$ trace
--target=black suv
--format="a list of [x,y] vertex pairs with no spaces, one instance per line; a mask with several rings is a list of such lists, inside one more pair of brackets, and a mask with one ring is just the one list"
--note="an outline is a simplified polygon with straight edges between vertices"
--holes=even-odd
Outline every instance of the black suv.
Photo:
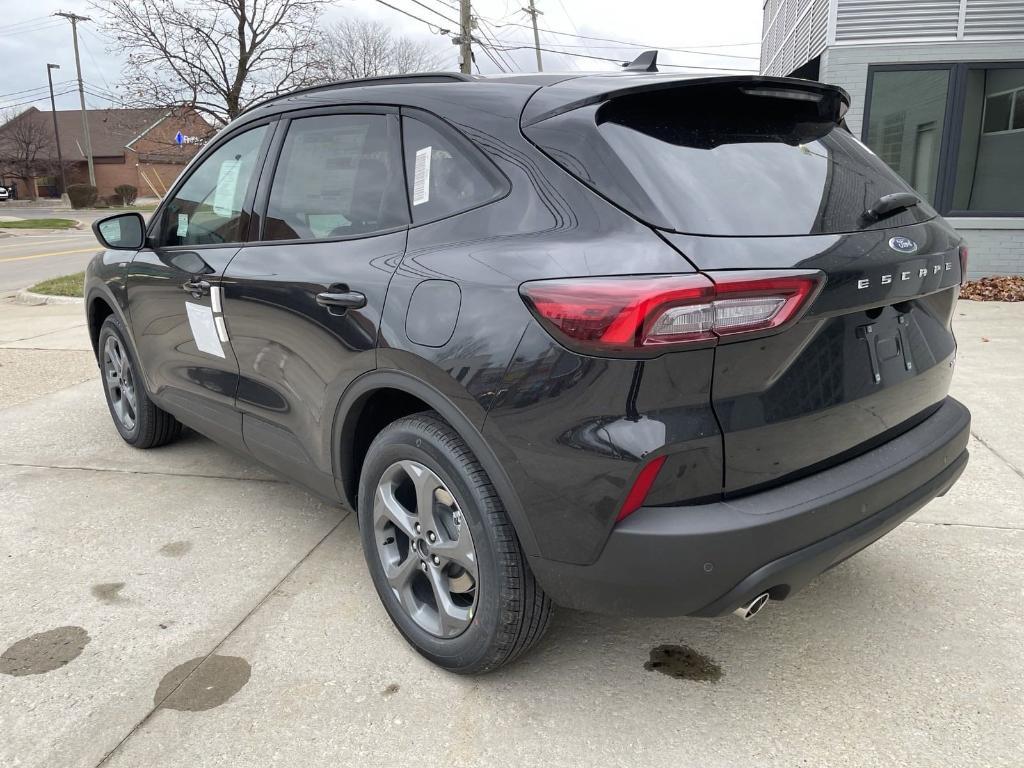
[[844,127],[849,96],[839,88],[801,80],[758,77],[688,77],[629,72],[486,78],[428,75],[349,82],[292,93],[256,106],[234,121],[194,159],[146,226],[137,213],[112,216],[93,226],[105,249],[92,260],[86,280],[88,322],[113,420],[124,441],[143,449],[168,443],[185,424],[329,498],[355,508],[371,578],[392,621],[417,651],[447,669],[468,674],[497,668],[533,646],[548,624],[551,604],[616,614],[718,616],[737,611],[746,618],[873,542],[954,483],[968,460],[969,411],[947,396],[957,350],[950,326],[967,255],[956,232]]

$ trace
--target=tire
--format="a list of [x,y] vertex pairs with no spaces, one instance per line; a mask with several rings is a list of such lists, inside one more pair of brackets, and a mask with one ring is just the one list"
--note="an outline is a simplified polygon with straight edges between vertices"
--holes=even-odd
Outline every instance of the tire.
[[181,434],[181,425],[175,417],[156,406],[148,396],[134,352],[127,340],[128,335],[117,315],[109,315],[103,323],[98,337],[97,356],[105,397],[115,427],[124,441],[134,447],[144,449],[159,447],[175,440]]
[[[376,590],[394,625],[416,651],[442,668],[462,675],[490,672],[519,657],[539,642],[549,623],[552,603],[534,579],[513,527],[485,471],[457,433],[435,413],[429,411],[398,419],[383,429],[370,445],[361,470],[358,500],[358,519],[364,554]],[[429,503],[419,504],[415,500],[430,498]]]

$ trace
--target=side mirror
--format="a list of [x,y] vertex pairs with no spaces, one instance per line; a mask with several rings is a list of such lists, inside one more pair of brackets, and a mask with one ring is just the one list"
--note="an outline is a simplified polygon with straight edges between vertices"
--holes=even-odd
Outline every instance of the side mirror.
[[117,250],[139,250],[145,245],[145,223],[143,217],[138,212],[131,212],[107,217],[93,222],[92,229],[97,239],[105,248]]

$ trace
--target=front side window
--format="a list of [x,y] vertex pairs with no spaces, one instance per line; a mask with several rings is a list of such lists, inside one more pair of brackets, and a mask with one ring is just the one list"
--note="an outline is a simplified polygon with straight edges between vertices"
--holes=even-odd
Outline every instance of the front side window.
[[248,220],[243,207],[260,155],[260,151],[268,126],[260,126],[229,139],[204,160],[191,174],[164,209],[161,219],[159,242],[160,246],[205,245],[239,242],[243,239]]
[[465,139],[449,131],[442,131],[427,122],[406,115],[403,119],[403,134],[408,191],[414,222],[418,224],[438,219],[476,207],[497,198],[504,193],[503,180],[487,159]]
[[865,141],[884,161],[944,213],[956,215],[1022,215],[1024,207],[1024,111],[1024,63],[999,66],[963,63],[924,69],[879,68],[873,72],[868,99],[869,118],[864,131]]
[[408,210],[405,198],[398,136],[393,121],[384,115],[340,114],[295,119],[290,124],[273,180],[263,240],[314,240],[363,236],[408,224]]

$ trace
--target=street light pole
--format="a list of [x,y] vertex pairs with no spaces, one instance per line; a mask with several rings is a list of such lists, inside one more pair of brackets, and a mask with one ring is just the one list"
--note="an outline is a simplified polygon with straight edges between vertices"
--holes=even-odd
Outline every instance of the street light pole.
[[70,20],[73,32],[73,41],[75,57],[82,122],[83,136],[88,166],[90,185],[96,187],[96,182],[92,149],[88,123],[84,93],[84,86],[82,77],[77,34],[77,22],[82,21],[90,21],[89,17],[80,16],[74,13],[58,12],[54,16],[60,16]]
[[61,184],[60,191],[63,196],[67,191],[65,173],[65,168],[63,163],[55,101],[52,80],[52,70],[56,69],[60,69],[60,65],[47,63],[47,72],[55,140],[56,145]]

